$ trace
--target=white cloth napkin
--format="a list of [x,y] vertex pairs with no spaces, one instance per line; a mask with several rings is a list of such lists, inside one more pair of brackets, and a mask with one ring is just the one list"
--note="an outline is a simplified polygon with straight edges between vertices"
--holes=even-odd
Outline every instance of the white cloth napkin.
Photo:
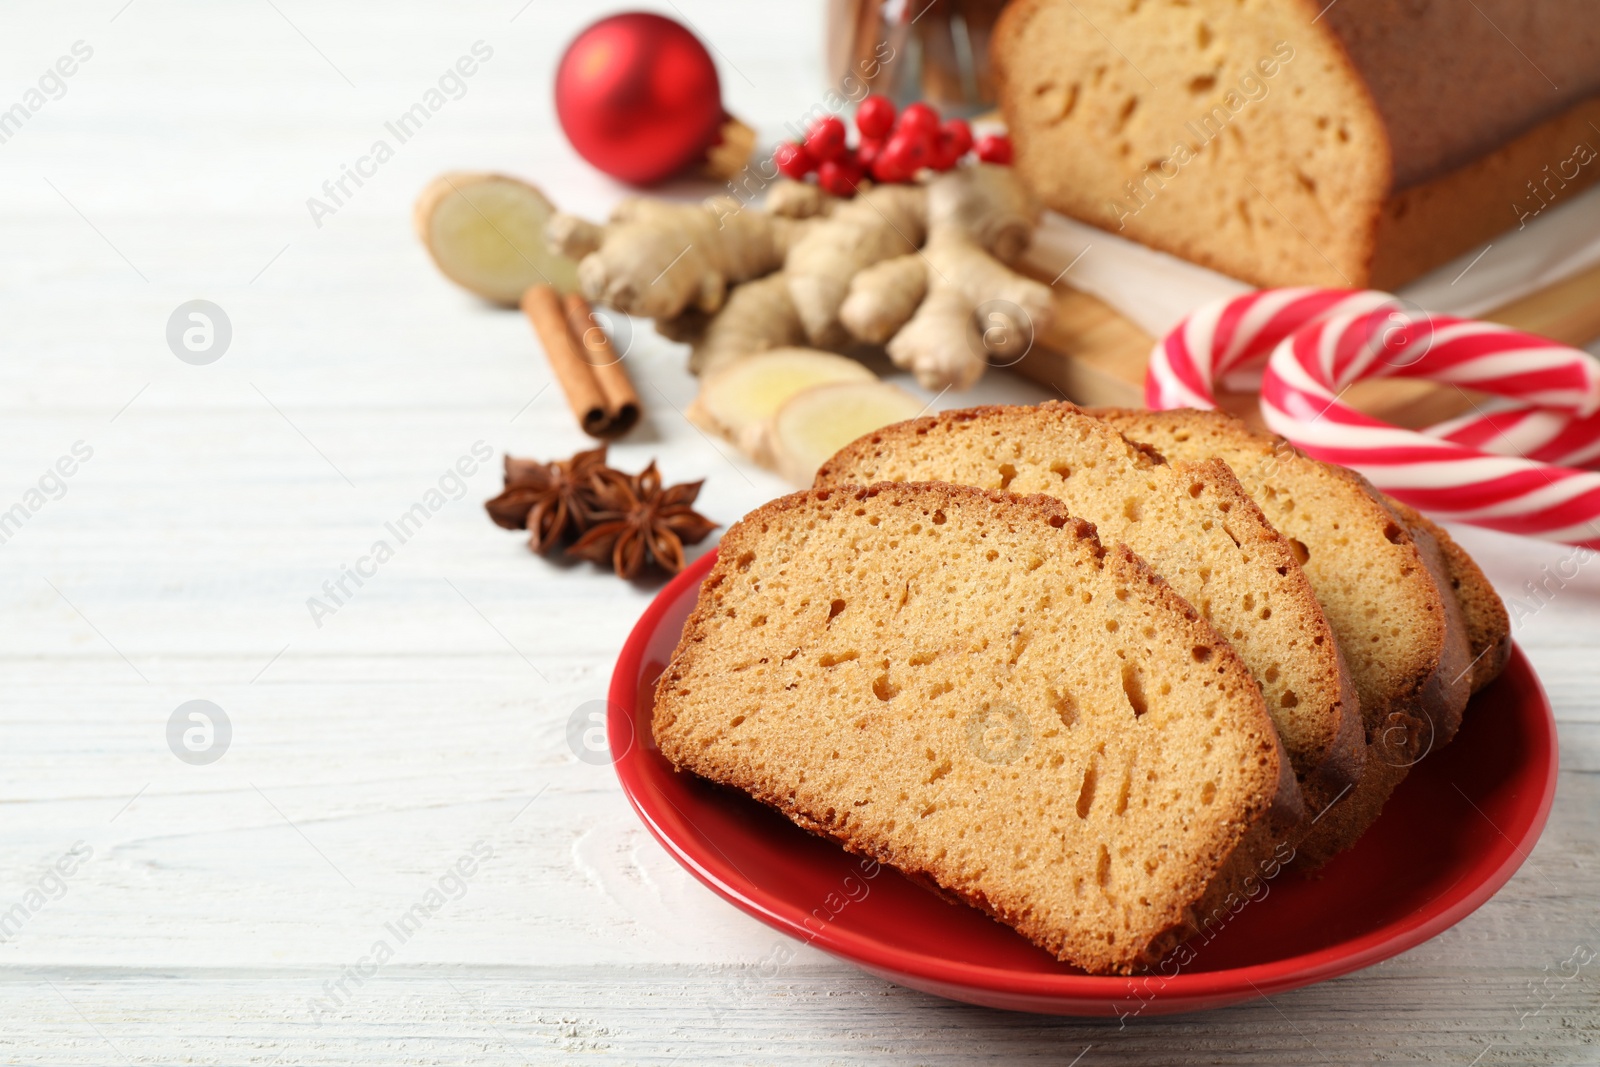
[[[1155,337],[1163,336],[1193,309],[1211,300],[1248,292],[1251,285],[1051,212],[1047,211],[1027,256],[1031,268],[1101,299]],[[1474,317],[1600,263],[1600,186],[1558,207],[1544,212],[1520,230],[1511,230],[1407,285],[1397,294],[1434,313]]]

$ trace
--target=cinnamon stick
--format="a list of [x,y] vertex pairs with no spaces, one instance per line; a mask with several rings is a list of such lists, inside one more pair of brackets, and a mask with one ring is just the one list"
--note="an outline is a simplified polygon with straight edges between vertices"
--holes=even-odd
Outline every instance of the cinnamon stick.
[[607,333],[595,320],[592,307],[582,295],[573,292],[565,297],[565,309],[569,332],[590,369],[599,387],[610,424],[607,433],[614,436],[624,434],[636,424],[640,416],[639,397]]
[[560,296],[552,286],[540,284],[527,288],[520,302],[521,309],[529,320],[543,348],[552,371],[583,431],[593,437],[601,438],[609,435],[611,422],[604,394],[594,372],[574,341]]

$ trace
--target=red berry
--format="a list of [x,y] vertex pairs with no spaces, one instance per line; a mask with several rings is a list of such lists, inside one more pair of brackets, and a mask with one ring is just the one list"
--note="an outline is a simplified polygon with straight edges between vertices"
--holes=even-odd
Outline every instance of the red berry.
[[871,173],[875,162],[883,147],[884,142],[880,139],[862,136],[856,148],[856,157],[865,173]]
[[864,176],[861,164],[854,154],[848,153],[833,160],[825,161],[818,166],[818,184],[826,192],[839,197],[852,197]]
[[949,119],[941,125],[933,154],[933,167],[942,171],[951,169],[971,150],[973,142],[971,130],[967,122],[961,119]]
[[937,135],[939,130],[940,122],[937,111],[927,104],[918,102],[908,105],[901,113],[895,125],[895,133],[909,132],[932,141]]
[[[897,130],[884,145],[877,158],[873,176],[885,181],[910,181],[918,170],[932,163],[931,147],[917,132]],[[886,177],[878,173],[880,168],[894,176]]]
[[1013,147],[1010,139],[1007,135],[991,134],[978,139],[975,147],[979,159],[985,162],[1003,165],[1011,165],[1013,158]]
[[940,128],[941,145],[948,140],[950,149],[957,159],[967,154],[973,146],[973,136],[967,121],[957,118],[945,121]]
[[802,179],[815,168],[817,164],[803,144],[787,142],[778,146],[774,151],[773,160],[778,172],[785,177],[796,180]]
[[868,172],[878,181],[886,182],[897,181],[909,181],[914,169],[906,159],[906,154],[903,147],[895,152],[890,152],[890,147],[884,145],[872,159],[872,169]]
[[898,140],[911,144],[912,161],[906,181],[921,167],[948,168],[941,166],[940,140],[940,128],[937,112],[927,104],[915,103],[906,107],[898,119],[890,142]]
[[863,138],[881,139],[887,136],[895,125],[896,109],[889,99],[880,95],[869,95],[860,103],[855,119],[856,125]]
[[834,116],[827,116],[817,120],[810,126],[805,143],[805,147],[813,158],[820,162],[836,159],[846,150],[846,130],[842,121]]

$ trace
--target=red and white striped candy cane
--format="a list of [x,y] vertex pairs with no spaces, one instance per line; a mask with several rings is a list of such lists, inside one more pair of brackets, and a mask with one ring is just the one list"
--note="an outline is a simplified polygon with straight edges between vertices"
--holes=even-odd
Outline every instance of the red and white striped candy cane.
[[1571,467],[1593,467],[1600,463],[1600,414],[1585,417],[1564,412],[1550,411],[1507,403],[1483,404],[1480,411],[1438,424],[1423,431],[1431,436],[1502,455],[1519,455],[1533,461]]
[[1255,389],[1254,373],[1281,341],[1309,324],[1332,315],[1360,313],[1398,304],[1392,295],[1374,291],[1307,288],[1286,288],[1260,291],[1216,301],[1197,309],[1156,345],[1149,360],[1145,389],[1147,407],[1158,410],[1185,407],[1215,409],[1214,388],[1218,381],[1235,388]]
[[1384,310],[1363,314],[1334,316],[1311,324],[1282,341],[1270,357],[1262,378],[1261,407],[1267,425],[1318,459],[1357,468],[1380,489],[1438,517],[1546,539],[1600,545],[1600,474],[1544,462],[1517,453],[1516,435],[1499,432],[1493,415],[1458,421],[1443,434],[1407,431],[1360,413],[1339,398],[1356,380],[1407,377],[1454,384],[1518,402],[1509,429],[1534,421],[1565,428],[1544,441],[1543,449],[1568,456],[1581,451],[1564,431],[1590,424],[1600,403],[1600,364],[1581,351],[1498,325],[1446,317],[1420,318],[1396,330]]
[[[1369,291],[1294,289],[1261,292],[1203,307],[1158,344],[1145,385],[1151,408],[1214,407],[1213,381],[1233,380],[1266,357],[1261,379],[1261,405],[1267,425],[1316,457],[1356,468],[1386,492],[1443,518],[1544,538],[1600,546],[1600,475],[1572,468],[1600,461],[1600,364],[1579,350],[1493,324],[1406,312],[1393,296]],[[1339,402],[1343,391],[1359,379],[1409,377],[1451,383],[1505,399],[1419,433],[1390,426]]]

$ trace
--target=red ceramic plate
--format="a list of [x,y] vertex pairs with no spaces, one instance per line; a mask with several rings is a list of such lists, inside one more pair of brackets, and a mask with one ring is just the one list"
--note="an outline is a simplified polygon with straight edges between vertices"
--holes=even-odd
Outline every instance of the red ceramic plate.
[[706,885],[749,915],[894,982],[957,1000],[1016,1010],[1069,1015],[1143,1015],[1200,1010],[1293,989],[1372,965],[1436,936],[1485,903],[1521,865],[1545,824],[1557,778],[1556,734],[1548,698],[1519,648],[1499,681],[1475,698],[1455,741],[1416,765],[1363,840],[1310,879],[1286,871],[1266,884],[1266,893],[1242,907],[1209,939],[1191,938],[1183,965],[1177,953],[1145,976],[1095,977],[1063,964],[974,908],[949,902],[891,870],[847,853],[741,794],[674,771],[653,744],[651,725],[653,685],[669,659],[715,553],[711,553],[666,586],[638,623],[620,656],[610,691],[609,741],[622,787],[647,827],[678,861]]

